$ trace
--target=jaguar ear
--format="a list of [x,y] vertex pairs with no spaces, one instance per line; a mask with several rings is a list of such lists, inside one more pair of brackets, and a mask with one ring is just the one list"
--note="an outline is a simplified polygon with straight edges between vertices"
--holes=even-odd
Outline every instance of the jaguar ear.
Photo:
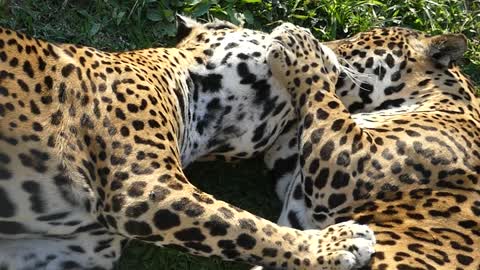
[[192,31],[193,28],[201,26],[201,24],[194,20],[188,17],[183,16],[178,14],[176,14],[176,21],[177,31],[176,38],[177,44],[179,43],[188,36],[189,36]]
[[462,34],[446,34],[442,35],[438,35],[426,38],[428,43],[428,56],[432,58],[435,61],[445,66],[449,66],[453,62],[460,62],[463,58],[464,53],[467,49],[467,38]]

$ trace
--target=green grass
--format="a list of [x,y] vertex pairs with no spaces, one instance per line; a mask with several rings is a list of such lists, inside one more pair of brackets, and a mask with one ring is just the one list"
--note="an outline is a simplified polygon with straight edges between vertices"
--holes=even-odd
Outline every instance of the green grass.
[[213,17],[231,21],[237,24],[243,23],[247,28],[268,30],[277,25],[281,20],[288,21],[310,28],[321,40],[330,40],[345,37],[352,33],[363,31],[375,26],[384,26],[401,25],[435,34],[450,32],[462,32],[469,38],[469,50],[465,56],[470,62],[465,65],[465,69],[476,82],[480,82],[480,64],[480,0],[386,0],[382,1],[368,0],[273,0],[267,1],[253,0],[73,0],[0,0],[0,25],[22,31],[35,36],[54,41],[84,44],[107,50],[124,50],[157,46],[168,46],[173,43],[175,32],[174,13],[181,13],[203,20]]
[[[84,44],[111,51],[116,50],[125,50],[158,46],[169,46],[173,44],[175,29],[174,14],[178,12],[203,20],[213,17],[224,19],[239,24],[243,22],[246,27],[257,29],[268,30],[277,25],[280,20],[289,21],[310,28],[314,34],[323,40],[342,38],[356,32],[366,30],[374,26],[402,25],[434,34],[449,32],[463,32],[470,40],[467,61],[463,69],[480,85],[480,0],[467,0],[463,1],[447,0],[438,1],[426,0],[393,0],[377,1],[355,0],[273,0],[269,1],[253,0],[120,0],[115,1],[99,0],[0,0],[0,25],[24,32],[31,35],[52,41]],[[251,160],[236,165],[217,163],[197,163],[188,168],[188,174],[195,185],[219,198],[271,220],[276,220],[281,207],[274,194],[272,184],[262,165],[260,160]],[[249,269],[244,265],[205,259],[178,253],[172,250],[162,249],[132,241],[120,261],[118,269],[158,270],[163,269],[196,270]]]

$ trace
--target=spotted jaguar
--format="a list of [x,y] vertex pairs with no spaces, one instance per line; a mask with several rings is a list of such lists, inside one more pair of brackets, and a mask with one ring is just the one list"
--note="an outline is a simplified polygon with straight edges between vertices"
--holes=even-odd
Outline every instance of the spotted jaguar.
[[350,269],[364,265],[370,260],[375,240],[369,227],[349,222],[332,226],[327,229],[303,231],[280,226],[219,200],[193,186],[184,175],[183,168],[200,157],[213,155],[228,158],[247,158],[265,150],[279,135],[292,112],[287,91],[271,74],[266,58],[266,48],[273,41],[268,34],[249,30],[221,21],[202,24],[188,18],[178,16],[176,48],[154,48],[124,52],[106,52],[85,46],[45,42],[8,29],[0,29],[0,269],[111,269],[119,257],[125,242],[134,239],[160,246],[173,248],[196,255],[248,262],[281,269]]
[[282,81],[291,95],[296,118],[291,120],[284,132],[266,155],[266,163],[273,170],[278,181],[277,192],[284,202],[279,224],[301,229],[324,228],[329,225],[351,219],[370,226],[377,237],[376,252],[372,264],[363,269],[480,269],[480,176],[480,104],[473,85],[456,64],[467,48],[466,38],[459,34],[429,36],[413,30],[396,27],[375,29],[344,39],[321,44],[306,30],[287,23],[275,29],[273,35],[278,41],[271,46],[267,57],[275,77]]

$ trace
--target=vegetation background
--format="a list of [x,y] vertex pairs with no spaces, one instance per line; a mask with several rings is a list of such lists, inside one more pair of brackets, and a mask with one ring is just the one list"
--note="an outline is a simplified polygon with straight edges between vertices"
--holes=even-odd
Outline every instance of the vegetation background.
[[[465,55],[467,60],[463,68],[480,86],[480,0],[386,0],[382,1],[366,0],[271,0],[267,1],[255,0],[0,0],[0,25],[24,32],[30,35],[51,41],[83,44],[110,51],[124,50],[173,45],[175,33],[175,13],[180,13],[202,20],[208,20],[214,17],[230,21],[252,29],[269,30],[281,21],[289,21],[310,29],[321,40],[331,40],[345,37],[357,32],[367,30],[371,27],[401,25],[434,34],[453,32],[465,34],[469,39],[469,50]],[[194,184],[220,199],[225,200],[271,220],[275,220],[281,207],[273,192],[273,186],[260,160],[251,160],[239,164],[205,163],[194,164],[188,169],[188,173]],[[248,266],[236,263],[228,263],[212,259],[203,259],[179,253],[173,250],[163,249],[132,242],[128,247],[118,265],[117,270],[131,269],[144,270],[165,270],[169,269],[184,270],[212,270],[229,269],[233,270],[248,269]]]

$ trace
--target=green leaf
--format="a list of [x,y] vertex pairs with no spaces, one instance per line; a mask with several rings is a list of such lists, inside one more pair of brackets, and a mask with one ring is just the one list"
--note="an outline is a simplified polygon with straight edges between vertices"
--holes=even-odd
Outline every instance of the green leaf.
[[247,24],[254,25],[255,21],[255,19],[251,11],[247,10],[246,10],[242,13],[244,14],[244,18]]
[[90,13],[89,15],[88,11],[84,10],[77,10],[77,12],[83,16],[87,17],[88,19],[90,17]]
[[175,21],[175,18],[173,10],[169,9],[165,9],[164,11],[163,9],[163,18],[167,18],[165,19],[169,22],[171,22]]
[[125,11],[121,11],[117,13],[115,17],[116,24],[117,26],[120,25],[121,22],[126,13]]
[[242,3],[260,3],[263,1],[259,0],[241,0]]
[[229,8],[228,7],[227,12],[229,18],[230,19],[228,20],[237,25],[240,24],[242,18],[239,18],[239,15],[234,8]]
[[161,27],[158,27],[160,35],[157,35],[158,38],[160,38],[163,36],[161,35],[171,36],[175,36],[176,32],[176,26],[174,23],[164,24],[160,23],[161,25]]
[[186,1],[186,4],[190,5],[195,6],[204,1],[202,0],[189,0],[191,1]]
[[148,9],[146,15],[147,19],[154,22],[161,21],[163,18],[162,13],[157,9],[151,8],[153,9]]
[[292,14],[289,16],[297,19],[304,20],[305,20],[309,18],[309,16],[297,14]]
[[92,26],[91,26],[88,34],[90,37],[95,35],[96,34],[97,34],[100,29],[101,25],[98,23],[93,23]]
[[202,1],[202,2],[195,6],[192,12],[192,16],[195,17],[199,17],[207,13],[211,5],[211,2],[209,1]]

